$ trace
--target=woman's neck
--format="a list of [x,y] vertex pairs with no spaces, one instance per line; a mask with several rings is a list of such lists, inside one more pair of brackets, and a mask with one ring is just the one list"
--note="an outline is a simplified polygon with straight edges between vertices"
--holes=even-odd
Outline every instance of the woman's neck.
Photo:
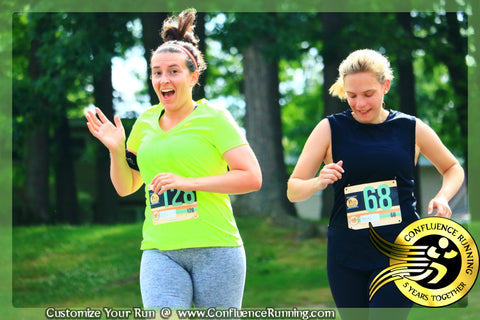
[[165,108],[160,116],[159,123],[162,129],[166,131],[170,130],[187,117],[192,113],[195,108],[196,104],[193,100],[189,102],[182,107],[174,109],[169,108]]

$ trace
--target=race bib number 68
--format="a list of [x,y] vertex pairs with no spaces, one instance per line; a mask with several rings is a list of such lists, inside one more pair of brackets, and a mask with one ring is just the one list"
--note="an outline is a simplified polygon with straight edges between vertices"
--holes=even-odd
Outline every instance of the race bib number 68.
[[402,221],[398,195],[397,184],[396,180],[388,180],[345,187],[344,191],[346,202],[348,226],[352,229],[361,229],[368,228],[370,221],[374,227],[399,223]]

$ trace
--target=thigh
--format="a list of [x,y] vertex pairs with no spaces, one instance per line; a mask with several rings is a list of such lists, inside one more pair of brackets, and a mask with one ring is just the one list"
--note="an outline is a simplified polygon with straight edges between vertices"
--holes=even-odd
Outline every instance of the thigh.
[[193,294],[192,283],[190,275],[184,268],[171,258],[158,250],[144,250],[142,257],[140,271],[140,285],[143,304],[145,308],[160,308],[164,307],[177,308],[191,308],[192,304],[192,298]]
[[196,308],[207,308],[211,307],[224,308],[241,308],[245,283],[246,267],[246,260],[243,246],[238,247],[221,247],[203,248],[201,249],[191,273],[194,290],[194,304]]
[[410,308],[413,306],[413,302],[404,296],[399,290],[394,283],[395,282],[390,282],[379,289],[370,302],[370,307],[387,308]]
[[369,273],[364,271],[349,268],[334,262],[334,258],[327,259],[327,271],[330,288],[337,308],[341,316],[342,320],[368,320],[368,287]]
[[[388,319],[393,320],[407,319],[410,309],[413,305],[413,302],[403,295],[403,294],[397,287],[394,282],[390,282],[380,288],[375,294],[370,302],[370,320],[385,319],[388,315]],[[373,281],[374,277],[382,270],[373,273],[370,282]],[[391,308],[396,308],[394,313]]]
[[335,302],[338,308],[361,308],[368,307],[368,293],[369,273],[364,271],[351,268],[332,262],[333,258],[327,261],[327,271],[330,288]]

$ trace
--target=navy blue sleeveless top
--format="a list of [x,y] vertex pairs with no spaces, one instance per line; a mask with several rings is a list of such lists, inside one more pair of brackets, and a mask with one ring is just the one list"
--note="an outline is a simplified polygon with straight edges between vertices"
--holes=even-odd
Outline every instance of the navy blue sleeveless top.
[[328,252],[329,258],[343,265],[365,270],[387,267],[390,261],[376,249],[369,239],[369,229],[353,230],[348,228],[346,212],[346,205],[344,187],[365,183],[396,179],[402,218],[402,222],[398,224],[374,227],[380,236],[388,241],[393,242],[400,232],[409,224],[419,218],[416,212],[416,200],[414,196],[415,140],[415,117],[391,109],[387,118],[384,122],[377,124],[363,124],[355,120],[350,110],[327,117],[331,128],[331,145],[333,162],[343,161],[344,172],[341,179],[333,184],[335,194],[334,201],[334,207],[331,214],[328,231]]

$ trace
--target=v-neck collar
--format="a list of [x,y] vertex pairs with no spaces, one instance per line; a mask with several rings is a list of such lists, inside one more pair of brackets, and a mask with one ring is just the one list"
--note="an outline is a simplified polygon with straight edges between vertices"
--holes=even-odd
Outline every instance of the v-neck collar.
[[160,119],[165,112],[165,108],[161,105],[160,106],[159,113],[157,117],[156,118],[156,125],[158,130],[164,134],[167,135],[171,133],[182,126],[182,124],[188,120],[192,115],[200,104],[197,103],[191,113],[189,114],[183,119],[170,129],[166,131],[160,126]]

